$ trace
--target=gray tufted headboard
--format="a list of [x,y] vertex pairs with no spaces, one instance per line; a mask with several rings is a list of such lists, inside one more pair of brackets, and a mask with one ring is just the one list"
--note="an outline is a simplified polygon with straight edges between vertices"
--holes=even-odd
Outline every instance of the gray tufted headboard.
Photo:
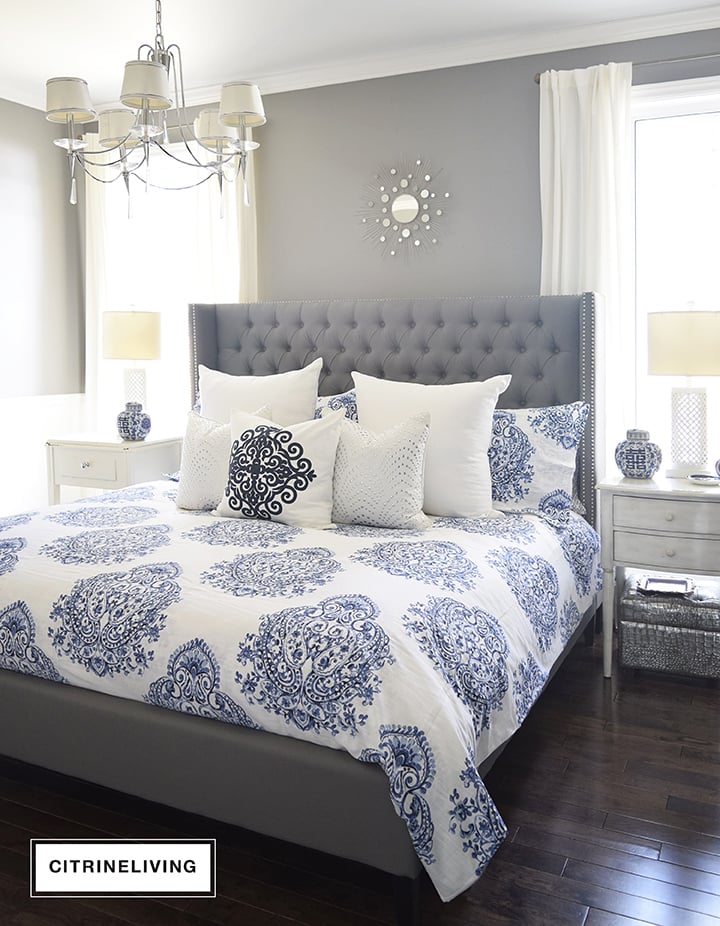
[[320,394],[331,395],[351,388],[353,370],[390,379],[430,384],[474,381],[509,372],[513,377],[509,388],[500,398],[499,405],[508,408],[548,406],[582,399],[590,403],[591,412],[585,437],[578,456],[578,493],[591,523],[595,521],[594,482],[594,295],[588,293],[566,296],[329,300],[223,304],[194,304],[189,307],[193,401],[197,393],[197,364],[235,375],[263,375],[297,369],[320,357],[325,361],[320,379]]

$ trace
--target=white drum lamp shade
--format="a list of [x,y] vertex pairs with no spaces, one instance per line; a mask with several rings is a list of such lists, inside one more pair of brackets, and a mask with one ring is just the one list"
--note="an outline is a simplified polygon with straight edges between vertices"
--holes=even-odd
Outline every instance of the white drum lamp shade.
[[[699,377],[720,375],[720,312],[679,311],[648,313],[648,372],[653,375]],[[699,386],[677,386],[672,388],[672,435],[671,440],[672,466],[667,475],[679,477],[702,471],[707,464],[707,400],[705,387]]]
[[251,127],[265,124],[266,118],[261,96],[258,86],[249,82],[238,81],[224,84],[221,89],[220,110],[219,120],[225,125]]
[[99,145],[104,148],[111,148],[124,143],[127,149],[134,147],[140,142],[131,132],[135,119],[134,113],[128,109],[111,109],[100,112],[98,119],[98,129]]
[[237,128],[219,122],[219,108],[203,109],[195,119],[194,124],[195,135],[199,142],[208,147],[214,148],[219,144],[223,146],[232,146],[238,139]]
[[121,103],[129,108],[139,110],[146,108],[151,111],[163,110],[171,108],[173,104],[170,94],[168,75],[164,66],[160,62],[140,60],[133,60],[126,63],[120,99]]
[[97,115],[90,98],[87,82],[83,79],[71,77],[50,78],[46,83],[46,118],[52,122],[64,123],[70,118],[77,123],[86,123],[94,120]]
[[103,341],[105,359],[151,360],[160,357],[160,314],[156,312],[117,311],[119,312],[104,312]]

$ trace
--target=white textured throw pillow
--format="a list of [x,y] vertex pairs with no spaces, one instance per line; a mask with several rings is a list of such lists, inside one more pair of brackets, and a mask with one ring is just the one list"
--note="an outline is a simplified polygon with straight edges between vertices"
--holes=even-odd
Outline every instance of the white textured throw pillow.
[[230,422],[232,413],[237,410],[250,412],[264,404],[271,406],[274,420],[283,425],[291,424],[313,418],[316,406],[319,377],[323,361],[319,358],[302,369],[264,376],[230,375],[199,365],[199,380],[200,412],[203,416],[222,423]]
[[[223,424],[201,416],[193,410],[188,416],[182,448],[176,503],[178,508],[192,510],[212,510],[220,503],[227,481],[229,456],[231,445],[231,423]],[[254,411],[257,416],[270,417],[271,410],[268,405]]]
[[429,413],[415,416],[379,434],[371,432],[344,416],[337,451],[334,482],[333,521],[396,529],[424,527],[430,523],[422,510],[423,501],[425,452],[429,431]]
[[241,412],[233,413],[231,422],[232,440],[226,484],[223,497],[215,512],[220,516],[270,520],[301,527],[327,528],[332,526],[333,482],[336,453],[343,413],[339,411],[325,417],[282,427],[268,419]]
[[353,372],[357,400],[359,424],[370,430],[380,432],[418,413],[430,412],[430,429],[425,457],[424,512],[432,515],[456,517],[479,517],[493,514],[491,484],[488,456],[493,414],[498,397],[509,386],[511,375],[496,376],[486,381],[443,385],[426,385],[385,380]]
[[182,449],[179,482],[176,500],[176,506],[183,509],[200,510],[210,510],[216,507],[220,500],[227,477],[227,469],[231,438],[229,423],[224,425],[203,417],[193,411],[189,413]]

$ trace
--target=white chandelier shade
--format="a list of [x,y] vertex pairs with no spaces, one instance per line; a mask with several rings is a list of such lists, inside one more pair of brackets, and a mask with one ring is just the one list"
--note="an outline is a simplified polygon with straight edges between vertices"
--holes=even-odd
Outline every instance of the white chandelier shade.
[[142,109],[146,106],[150,111],[164,110],[172,107],[173,102],[170,96],[169,74],[161,62],[147,60],[134,60],[126,63],[120,98],[120,102],[133,109]]
[[219,112],[219,119],[224,125],[253,127],[265,124],[266,118],[261,96],[257,86],[247,82],[238,81],[224,84],[222,88]]
[[[151,152],[156,150],[191,169],[188,181],[173,189],[186,189],[216,177],[221,194],[224,181],[241,178],[247,203],[246,164],[248,153],[260,146],[249,136],[250,128],[265,124],[266,117],[258,85],[245,81],[233,81],[222,85],[220,106],[202,111],[192,122],[187,116],[181,51],[176,44],[166,46],[163,38],[161,0],[155,0],[156,32],[154,45],[140,45],[137,59],[126,62],[119,101],[125,108],[113,108],[97,114],[92,102],[86,81],[76,77],[50,78],[46,84],[46,116],[49,121],[64,124],[67,133],[53,142],[66,151],[70,170],[70,203],[77,203],[75,172],[77,164],[93,180],[110,183],[122,177],[130,195],[132,177],[140,181],[146,190],[155,185],[149,170]],[[76,127],[97,119],[100,151],[89,151],[84,139],[76,136]],[[184,145],[185,155],[181,158],[168,147],[167,113],[174,109],[173,130]],[[127,154],[137,148],[140,154],[129,161]],[[107,166],[117,168],[110,176],[103,170]],[[116,151],[115,161],[108,157]]]
[[83,79],[72,77],[63,77],[49,79],[46,84],[46,114],[48,121],[64,123],[69,119],[81,124],[93,121],[97,115],[91,101],[87,82]]

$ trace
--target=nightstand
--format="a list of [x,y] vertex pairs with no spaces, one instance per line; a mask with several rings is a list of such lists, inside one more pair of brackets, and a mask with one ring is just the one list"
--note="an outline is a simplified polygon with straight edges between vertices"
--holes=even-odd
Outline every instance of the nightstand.
[[668,479],[660,476],[648,481],[617,477],[599,483],[600,507],[601,555],[604,578],[603,603],[603,668],[605,677],[612,677],[612,645],[616,597],[615,573],[617,568],[626,567],[681,573],[715,576],[720,575],[720,487],[695,484],[686,479]]
[[60,500],[60,485],[111,489],[122,488],[136,483],[156,480],[179,468],[182,441],[180,437],[155,437],[151,435],[142,441],[126,442],[118,436],[88,433],[65,438],[51,439],[46,442],[47,455],[48,499],[50,504],[57,504]]

